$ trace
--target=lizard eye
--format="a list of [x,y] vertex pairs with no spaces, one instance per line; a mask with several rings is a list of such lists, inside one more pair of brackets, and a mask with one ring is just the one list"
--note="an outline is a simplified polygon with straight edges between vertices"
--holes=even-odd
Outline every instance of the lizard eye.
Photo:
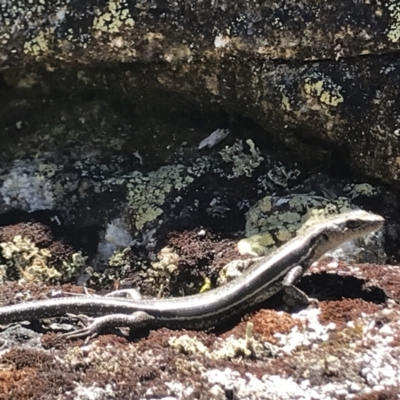
[[362,224],[362,222],[358,220],[350,220],[348,221],[347,222],[347,226],[352,229],[354,229],[359,228]]

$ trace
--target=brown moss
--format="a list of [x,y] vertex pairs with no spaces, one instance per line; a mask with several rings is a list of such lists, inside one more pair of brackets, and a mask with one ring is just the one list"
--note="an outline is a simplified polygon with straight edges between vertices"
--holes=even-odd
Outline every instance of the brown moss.
[[228,338],[229,336],[233,336],[236,338],[243,338],[246,334],[247,325],[250,322],[254,324],[253,331],[254,335],[261,335],[263,340],[267,341],[274,344],[277,343],[276,339],[272,336],[276,333],[280,333],[284,334],[289,332],[295,325],[301,327],[301,322],[292,318],[290,314],[277,312],[276,310],[270,309],[263,309],[253,314],[244,317],[241,322],[236,325],[231,329],[221,334],[220,337],[224,339]]
[[[172,247],[179,256],[178,271],[171,278],[171,294],[174,296],[180,295],[179,290],[173,289],[185,287],[185,294],[196,294],[202,286],[206,277],[210,279],[214,287],[220,269],[229,262],[235,259],[244,258],[238,253],[235,241],[228,239],[222,239],[210,231],[206,231],[204,235],[199,235],[197,231],[188,231],[176,232],[170,232],[167,238],[166,245]],[[187,286],[188,282],[196,284],[191,288]]]
[[327,324],[333,321],[339,329],[344,327],[347,322],[355,320],[360,317],[362,313],[371,314],[379,311],[380,307],[373,303],[367,302],[361,299],[344,299],[336,301],[325,301],[320,303],[321,314],[319,316],[320,323]]
[[222,239],[207,230],[204,235],[200,235],[195,231],[187,231],[169,233],[166,244],[171,246],[176,250],[180,257],[180,265],[189,268],[198,267],[204,265],[212,266],[212,271],[218,270],[229,262],[235,259],[240,258],[235,241],[227,239]]
[[73,382],[78,378],[69,372],[67,367],[57,362],[53,355],[39,350],[17,348],[13,348],[1,357],[0,362],[4,367],[0,372],[0,400],[6,400],[10,399],[21,400],[39,398],[45,393],[49,396],[56,396],[67,390],[72,390],[74,386]]
[[294,326],[301,327],[301,322],[294,319],[289,314],[285,313],[279,313],[274,310],[261,310],[254,314],[249,320],[254,323],[254,332],[262,335],[264,339],[272,343],[276,343],[278,341],[272,336],[276,333],[286,334],[290,332]]

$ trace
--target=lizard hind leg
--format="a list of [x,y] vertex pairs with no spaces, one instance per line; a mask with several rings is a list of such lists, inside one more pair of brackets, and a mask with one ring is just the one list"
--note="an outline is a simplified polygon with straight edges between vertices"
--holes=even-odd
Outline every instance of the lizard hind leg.
[[112,314],[94,318],[84,316],[80,316],[81,319],[85,319],[89,323],[86,327],[62,334],[62,337],[69,339],[85,338],[89,339],[95,337],[108,328],[120,326],[127,326],[133,329],[137,329],[145,327],[155,318],[148,313],[141,311],[137,311],[131,314]]

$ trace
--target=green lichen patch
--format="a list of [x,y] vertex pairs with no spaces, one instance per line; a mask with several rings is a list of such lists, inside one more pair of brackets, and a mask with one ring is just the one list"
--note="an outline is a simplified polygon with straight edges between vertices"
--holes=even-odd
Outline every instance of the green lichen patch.
[[[188,167],[181,164],[176,164],[164,166],[147,174],[137,171],[119,178],[112,178],[106,181],[111,185],[122,185],[126,187],[127,191],[127,201],[129,208],[129,212],[132,216],[134,226],[139,231],[143,229],[147,223],[153,221],[163,214],[163,206],[168,195],[173,192],[178,193],[193,182],[195,178],[203,174],[207,168],[207,163],[202,159],[198,159],[192,166]],[[180,201],[177,196],[176,201]]]
[[0,34],[0,40],[5,44],[13,37],[13,33],[19,30],[22,34],[21,36],[26,39],[22,46],[23,53],[32,56],[36,58],[48,54],[52,47],[56,39],[56,30],[64,23],[70,1],[52,0],[27,1],[30,4],[20,0],[11,2],[2,2],[0,5],[1,14],[0,21],[7,27],[11,27],[10,31]]
[[271,196],[266,196],[258,202],[250,209],[246,215],[246,239],[242,239],[238,244],[240,252],[255,255],[266,255],[278,246],[292,238],[301,227],[303,229],[321,218],[337,213],[340,213],[351,209],[351,202],[348,198],[340,197],[335,200],[331,200],[321,196],[299,194],[297,195],[292,195],[282,198]]

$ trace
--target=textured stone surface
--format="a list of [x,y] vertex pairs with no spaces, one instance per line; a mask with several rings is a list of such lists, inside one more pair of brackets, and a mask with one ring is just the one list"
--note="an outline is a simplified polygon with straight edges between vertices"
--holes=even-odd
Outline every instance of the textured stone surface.
[[[230,118],[237,115],[249,117],[263,127],[268,140],[286,148],[286,156],[306,164],[312,160],[317,168],[339,168],[343,160],[353,171],[397,185],[400,165],[399,134],[399,60],[391,54],[399,49],[400,31],[400,6],[397,1],[389,0],[385,3],[341,1],[333,3],[307,1],[263,3],[248,1],[125,1],[121,0],[70,2],[44,0],[32,3],[14,0],[0,3],[0,64],[3,68],[3,91],[9,99],[29,95],[37,99],[65,92],[86,95],[88,91],[99,98],[120,99],[134,108],[145,94],[154,93],[147,98],[148,107],[163,106],[159,91],[175,92],[199,107],[226,112]],[[18,114],[19,107],[12,103],[0,105],[0,112],[6,116]],[[99,71],[83,66],[101,66]],[[25,68],[23,70],[5,70],[9,67]]]

